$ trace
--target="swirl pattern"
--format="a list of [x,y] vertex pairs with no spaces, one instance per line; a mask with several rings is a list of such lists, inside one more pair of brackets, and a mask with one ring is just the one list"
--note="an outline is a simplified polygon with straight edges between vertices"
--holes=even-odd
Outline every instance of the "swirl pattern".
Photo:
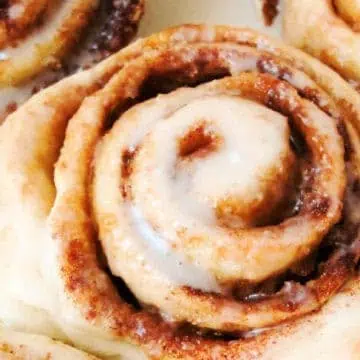
[[[251,348],[259,358],[277,335],[285,336],[283,322],[291,323],[294,330],[308,314],[324,306],[324,313],[341,295],[341,289],[348,281],[352,284],[360,252],[358,236],[359,216],[359,119],[360,99],[356,92],[336,74],[312,58],[247,29],[190,25],[171,29],[135,43],[89,70],[68,78],[36,95],[8,119],[1,129],[0,142],[1,203],[3,207],[2,286],[0,318],[18,328],[25,325],[13,314],[14,298],[29,319],[35,311],[42,315],[35,329],[72,342],[103,356],[186,358],[208,359],[215,351],[219,359],[251,359]],[[17,288],[5,286],[16,277]],[[37,291],[25,292],[29,283]],[[17,151],[20,144],[27,150]]]
[[360,2],[357,0],[322,0],[317,2],[296,0],[294,1],[286,0],[284,12],[284,34],[286,39],[290,44],[300,48],[318,58],[341,74],[344,78],[357,88],[360,80],[360,65],[357,57],[360,47],[360,39],[358,34],[360,27]]

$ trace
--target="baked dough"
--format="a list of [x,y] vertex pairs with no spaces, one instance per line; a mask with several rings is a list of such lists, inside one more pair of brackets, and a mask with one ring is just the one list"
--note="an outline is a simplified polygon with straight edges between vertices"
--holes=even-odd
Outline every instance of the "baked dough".
[[8,118],[0,130],[0,187],[1,225],[0,318],[8,327],[47,335],[70,342],[103,358],[139,359],[150,358],[177,359],[299,359],[307,356],[319,359],[358,358],[360,283],[356,270],[359,254],[357,226],[359,219],[358,176],[360,96],[339,75],[309,56],[252,30],[222,26],[188,25],[170,29],[138,41],[91,69],[72,76],[39,93]]
[[95,356],[88,355],[80,351],[58,342],[52,340],[43,336],[21,333],[8,330],[0,329],[0,356],[2,360],[19,360],[23,359],[32,360],[60,360],[64,359],[81,360],[96,360]]
[[359,33],[360,15],[360,2],[357,0],[320,0],[316,1],[308,0],[285,0],[284,5],[284,36],[287,42],[305,51],[318,58],[338,72],[356,88],[360,80],[360,63],[358,59],[358,55],[360,50],[360,37]]

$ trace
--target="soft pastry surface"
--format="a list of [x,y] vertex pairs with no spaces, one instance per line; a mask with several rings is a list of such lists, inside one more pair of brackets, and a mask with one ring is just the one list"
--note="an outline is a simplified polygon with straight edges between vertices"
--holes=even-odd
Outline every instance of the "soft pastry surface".
[[318,58],[341,74],[344,78],[357,88],[360,80],[360,63],[358,59],[358,54],[360,50],[360,2],[357,0],[321,0],[317,1],[305,0],[284,0],[284,37],[290,44],[300,48]]
[[8,118],[0,130],[0,288],[0,321],[7,327],[46,335],[69,342],[101,357],[112,359],[298,359],[306,357],[336,359],[345,354],[350,359],[358,357],[360,292],[357,265],[359,258],[359,138],[360,96],[339,75],[309,56],[252,30],[222,26],[186,25],[170,29],[138,41],[89,70],[78,73],[38,93]]
[[2,329],[0,329],[0,359],[3,360],[61,360],[65,359],[80,360],[97,360],[94,356],[86,354],[71,347],[43,336],[28,334]]

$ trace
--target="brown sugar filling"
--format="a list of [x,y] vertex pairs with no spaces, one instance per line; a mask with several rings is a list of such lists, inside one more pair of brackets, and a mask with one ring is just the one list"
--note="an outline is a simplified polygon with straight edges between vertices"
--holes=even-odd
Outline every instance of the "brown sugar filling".
[[271,26],[278,15],[279,11],[278,6],[279,8],[279,0],[263,0],[262,9],[263,16],[264,20],[266,26]]

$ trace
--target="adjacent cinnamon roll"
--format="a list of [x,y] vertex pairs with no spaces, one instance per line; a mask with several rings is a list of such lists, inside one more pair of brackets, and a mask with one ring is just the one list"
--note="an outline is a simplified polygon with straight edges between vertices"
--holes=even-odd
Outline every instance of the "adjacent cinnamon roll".
[[[129,358],[210,359],[294,358],[299,350],[303,356],[318,355],[319,346],[325,358],[337,354],[357,354],[360,292],[356,267],[359,259],[359,140],[360,97],[344,80],[317,60],[251,30],[219,26],[189,25],[170,29],[136,42],[93,68],[70,77],[39,93],[8,118],[0,130],[1,275],[0,318],[9,326],[49,334],[53,337],[70,341],[100,356]],[[352,329],[347,336],[343,334],[344,327]]]
[[286,0],[284,11],[284,34],[286,39],[290,44],[300,48],[319,58],[338,72],[357,89],[360,79],[360,65],[357,54],[360,52],[360,37],[358,33],[360,26],[360,2],[357,0],[321,0],[317,1],[305,0]]
[[18,360],[22,359],[41,360],[46,360],[50,359],[55,360],[69,359],[78,360],[96,360],[95,356],[88,355],[80,351],[58,342],[54,341],[43,336],[22,333],[0,329],[0,356],[2,360]]
[[32,94],[83,67],[89,67],[127,44],[134,35],[143,12],[144,0],[75,0],[58,1],[36,0],[5,0],[0,3],[0,119],[12,111]]

